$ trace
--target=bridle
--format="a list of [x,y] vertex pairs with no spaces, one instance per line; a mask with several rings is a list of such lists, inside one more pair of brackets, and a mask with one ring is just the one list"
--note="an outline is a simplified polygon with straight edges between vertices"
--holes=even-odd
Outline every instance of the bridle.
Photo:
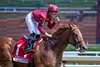
[[[76,28],[72,29],[71,27],[69,28],[66,31],[64,31],[65,32],[68,31],[70,29],[70,33],[69,34],[72,35],[73,39],[74,39],[74,43],[69,43],[73,45],[76,45],[75,47],[79,46],[81,44],[82,41],[79,41],[78,43],[76,39],[76,36],[73,33],[74,30],[76,30]],[[69,40],[70,37],[67,39],[67,41],[65,41],[59,38],[54,38],[52,37],[52,38],[47,37],[47,40],[49,43],[53,44],[52,40],[57,40],[63,42],[64,44],[68,44]],[[70,24],[69,24],[70,27]],[[67,41],[68,41],[68,42]]]
[[[72,35],[74,41],[74,43],[69,43],[76,46],[75,47],[80,46],[80,45],[82,41],[78,41],[78,39],[77,39],[77,35],[73,34],[73,31],[75,31],[76,30],[76,28],[72,29],[70,33],[70,35]],[[78,42],[77,42],[78,41]]]
[[[73,38],[74,39],[74,44],[73,43],[69,43],[72,44],[73,46],[75,46],[76,50],[78,50],[78,51],[83,52],[84,50],[88,50],[80,44],[82,43],[82,41],[78,41],[78,39],[76,40],[77,37],[76,36],[78,35],[73,34],[73,31],[75,31],[77,28],[75,28],[73,29],[73,28],[71,28],[71,25],[69,24],[70,25],[70,29],[71,29],[70,35],[72,35]],[[77,42],[78,41],[78,42]]]
[[[67,40],[63,40],[60,38],[48,38],[47,42],[51,44],[53,44],[55,43],[51,40],[55,40],[65,43],[63,44],[68,44],[69,40],[70,40],[70,36],[74,37],[73,38],[73,43],[69,43],[72,44],[75,48],[79,48],[81,50],[86,49],[81,45],[82,41],[80,39],[80,42],[77,38],[77,34],[76,36],[73,32],[74,31],[78,28],[72,28],[70,24],[69,23],[69,28],[68,28],[63,32],[68,32],[66,31],[70,30],[69,35],[70,35]],[[62,33],[62,32],[61,31],[61,33]]]

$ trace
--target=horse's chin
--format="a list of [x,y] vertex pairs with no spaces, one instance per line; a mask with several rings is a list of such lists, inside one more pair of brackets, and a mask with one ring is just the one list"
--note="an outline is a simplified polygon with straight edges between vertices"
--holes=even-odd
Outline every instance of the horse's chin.
[[86,47],[82,46],[79,46],[81,47],[77,47],[76,50],[77,51],[82,52],[84,52],[89,49],[85,46]]

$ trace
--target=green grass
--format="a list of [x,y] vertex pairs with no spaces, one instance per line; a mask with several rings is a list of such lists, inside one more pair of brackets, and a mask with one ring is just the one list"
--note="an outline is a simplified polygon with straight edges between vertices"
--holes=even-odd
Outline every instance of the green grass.
[[[86,51],[100,51],[100,46],[88,46],[88,50]],[[75,48],[74,47],[69,45],[70,46],[66,47],[65,51],[75,51]]]
[[[0,0],[0,7],[36,7],[38,2],[39,3],[42,1],[40,0]],[[71,0],[73,1],[69,3],[67,0],[58,0],[56,4],[60,7],[92,7],[94,4],[95,0],[87,0],[87,2],[84,1],[86,0]],[[41,6],[45,6],[46,8],[49,4],[53,4],[54,2],[54,0],[43,0],[43,1],[41,5]]]

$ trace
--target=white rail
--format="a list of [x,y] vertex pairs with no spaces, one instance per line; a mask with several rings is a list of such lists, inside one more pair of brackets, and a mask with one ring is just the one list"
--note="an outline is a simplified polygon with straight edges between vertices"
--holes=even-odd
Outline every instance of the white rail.
[[[90,51],[82,53],[73,51],[67,51],[69,52],[64,52],[63,54],[63,58],[62,59],[64,64],[67,63],[81,64],[100,64],[100,55],[99,57],[100,53],[99,51],[94,51],[90,52]],[[79,54],[87,54],[85,57],[85,55],[83,56]],[[89,55],[88,54],[93,54],[93,56]]]
[[100,65],[66,65],[64,66],[60,66],[63,67],[100,67]]
[[91,51],[81,52],[81,53],[78,51],[64,51],[63,54],[63,56],[79,56],[79,54],[96,54],[94,55],[99,56],[100,52],[100,51]]

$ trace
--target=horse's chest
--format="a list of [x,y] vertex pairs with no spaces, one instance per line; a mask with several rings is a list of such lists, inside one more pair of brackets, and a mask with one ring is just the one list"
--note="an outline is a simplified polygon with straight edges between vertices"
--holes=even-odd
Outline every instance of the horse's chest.
[[[55,54],[51,52],[46,52],[48,53],[44,54],[44,56],[40,58],[43,60],[40,60],[44,63],[42,64],[45,64],[47,66],[52,66],[52,67],[56,65],[57,61]],[[44,61],[45,62],[43,62],[43,61]]]
[[[56,67],[57,60],[55,54],[54,53],[50,51],[51,52],[46,52],[42,53],[41,51],[41,53],[36,56],[38,56],[36,61],[34,62],[38,63],[39,66],[39,64],[44,66],[47,67]],[[35,57],[35,59],[36,59],[36,58]]]

